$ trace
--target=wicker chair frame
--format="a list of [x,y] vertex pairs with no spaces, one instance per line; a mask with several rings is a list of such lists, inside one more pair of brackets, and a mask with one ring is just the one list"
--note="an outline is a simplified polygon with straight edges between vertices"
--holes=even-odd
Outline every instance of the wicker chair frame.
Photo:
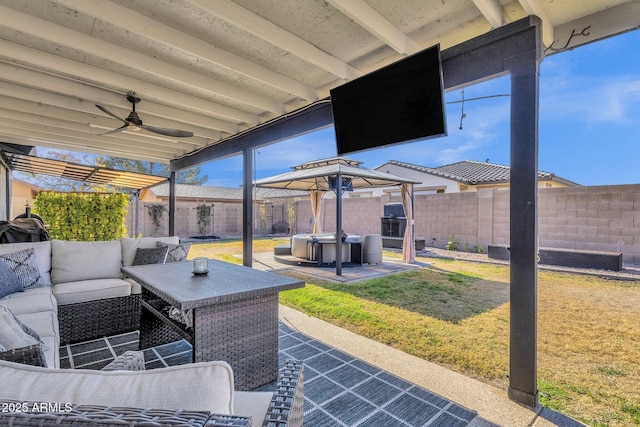
[[46,367],[46,362],[44,354],[42,350],[41,344],[35,344],[29,346],[16,349],[8,350],[4,352],[0,352],[0,360],[24,364],[28,365]]

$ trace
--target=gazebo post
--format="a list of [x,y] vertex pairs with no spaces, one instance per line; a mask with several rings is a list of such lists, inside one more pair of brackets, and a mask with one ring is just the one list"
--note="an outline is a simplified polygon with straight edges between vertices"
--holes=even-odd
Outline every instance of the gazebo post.
[[169,211],[168,213],[169,217],[168,232],[169,236],[175,236],[175,226],[176,188],[176,170],[171,170],[169,178]]
[[252,249],[253,237],[253,187],[252,182],[253,158],[253,150],[249,148],[243,149],[243,208],[242,212],[243,220],[243,265],[247,267],[252,267],[252,263],[253,253]]
[[341,239],[342,233],[341,234],[342,226],[342,173],[337,173],[336,186],[336,230],[335,234],[336,240],[336,275],[341,277],[342,271],[342,243]]

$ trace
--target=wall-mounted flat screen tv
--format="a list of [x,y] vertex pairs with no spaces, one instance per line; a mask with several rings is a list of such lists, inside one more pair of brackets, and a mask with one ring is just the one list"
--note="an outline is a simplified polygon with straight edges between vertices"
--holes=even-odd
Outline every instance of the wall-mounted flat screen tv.
[[335,88],[330,91],[338,155],[414,140],[446,135],[446,128],[442,71],[439,44]]

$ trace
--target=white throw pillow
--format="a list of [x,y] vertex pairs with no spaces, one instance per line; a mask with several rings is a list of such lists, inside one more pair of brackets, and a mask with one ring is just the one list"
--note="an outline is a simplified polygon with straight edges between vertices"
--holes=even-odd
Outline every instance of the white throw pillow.
[[8,362],[0,360],[0,376],[2,383],[0,390],[0,399],[9,399],[21,401],[58,402],[93,405],[165,409],[181,409],[197,411],[209,411],[220,414],[229,415],[233,413],[234,381],[231,367],[225,362],[203,362],[143,371],[103,371],[76,369],[49,369]]
[[4,305],[0,305],[0,346],[4,347],[7,350],[11,350],[37,344],[41,342],[33,336],[27,333],[8,308]]

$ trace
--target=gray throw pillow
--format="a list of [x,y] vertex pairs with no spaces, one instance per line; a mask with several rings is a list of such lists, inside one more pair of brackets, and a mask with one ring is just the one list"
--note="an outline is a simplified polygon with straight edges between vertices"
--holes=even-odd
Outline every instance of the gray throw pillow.
[[43,349],[47,350],[49,348],[48,347],[44,345],[44,343],[36,331],[26,325],[21,321],[7,308],[7,309],[13,316],[16,323],[25,333],[33,338],[37,341],[42,345]]
[[184,261],[187,257],[191,244],[192,243],[169,244],[158,241],[156,245],[159,247],[168,247],[168,251],[165,263],[179,262]]
[[101,369],[103,371],[141,371],[145,370],[145,364],[144,353],[141,351],[127,351],[119,356],[118,356],[111,362],[108,365]]
[[159,264],[164,264],[167,256],[168,247],[164,247],[148,248],[137,248],[135,256],[132,265],[134,266],[138,265]]
[[24,289],[28,289],[42,287],[46,286],[45,280],[41,277],[36,260],[35,253],[31,247],[22,251],[0,255],[0,261],[5,263],[14,272]]
[[23,292],[24,290],[23,286],[16,275],[10,267],[4,262],[0,262],[0,299],[8,295],[19,292]]

